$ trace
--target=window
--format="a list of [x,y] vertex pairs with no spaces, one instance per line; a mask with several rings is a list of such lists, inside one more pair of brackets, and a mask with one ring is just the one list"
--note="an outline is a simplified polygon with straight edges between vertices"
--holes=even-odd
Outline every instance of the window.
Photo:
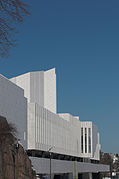
[[91,153],[91,128],[88,128],[88,140],[89,144],[88,149],[89,153]]
[[83,128],[81,128],[81,153],[83,153]]
[[85,128],[85,153],[87,153],[87,128]]

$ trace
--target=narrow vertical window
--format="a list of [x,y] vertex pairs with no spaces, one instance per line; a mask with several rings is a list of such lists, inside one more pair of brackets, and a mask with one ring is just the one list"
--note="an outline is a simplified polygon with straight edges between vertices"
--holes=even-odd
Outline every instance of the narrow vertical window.
[[85,153],[87,153],[87,128],[85,128]]
[[83,153],[83,128],[81,128],[81,153]]
[[88,145],[89,149],[88,147],[89,153],[91,153],[91,128],[88,128],[88,134],[89,146]]

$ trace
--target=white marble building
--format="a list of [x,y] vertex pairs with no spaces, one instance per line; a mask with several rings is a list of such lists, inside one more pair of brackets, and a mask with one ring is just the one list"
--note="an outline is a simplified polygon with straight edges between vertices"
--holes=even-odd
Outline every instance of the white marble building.
[[20,87],[24,89],[24,94],[27,99],[28,104],[27,105],[27,121],[28,149],[35,150],[48,151],[49,147],[53,147],[52,152],[67,155],[85,158],[91,158],[89,159],[99,160],[100,146],[99,138],[99,134],[96,126],[91,122],[81,122],[77,116],[73,116],[67,113],[65,114],[57,114],[56,103],[56,77],[55,70],[54,68],[47,71],[31,72],[12,78],[11,81]]
[[[51,154],[58,157],[52,159],[52,179],[55,174],[67,174],[69,179],[74,177],[78,179],[78,174],[81,174],[83,179],[86,178],[90,179],[94,178],[92,173],[96,173],[109,171],[109,166],[99,165],[101,164],[95,164],[96,159],[98,163],[100,156],[100,146],[99,135],[97,127],[91,122],[81,122],[78,116],[73,116],[69,113],[65,113],[57,114],[56,101],[56,79],[55,68],[47,71],[31,72],[15,77],[10,80],[1,75],[0,76],[0,115],[6,118],[8,122],[15,124],[18,132],[17,135],[24,147],[29,151],[44,154],[48,153],[48,150],[52,147]],[[31,155],[31,159],[33,167],[35,168],[38,174],[50,174],[50,158],[44,158],[38,157]],[[70,160],[60,160],[59,156],[60,157],[66,157],[68,156]],[[93,163],[89,163],[92,161]],[[79,163],[78,158],[80,161]]]

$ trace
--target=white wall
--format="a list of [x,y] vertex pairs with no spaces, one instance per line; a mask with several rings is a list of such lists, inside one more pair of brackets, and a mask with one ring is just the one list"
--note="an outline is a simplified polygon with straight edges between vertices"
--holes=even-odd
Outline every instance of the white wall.
[[38,72],[30,72],[30,101],[28,102],[35,103],[36,103],[42,106],[44,106],[44,72],[42,71]]
[[4,116],[6,118],[8,122],[15,124],[16,127],[18,132],[17,135],[21,142],[24,146],[26,149],[27,141],[27,126],[26,128],[27,122],[27,105],[26,98],[24,98],[24,93],[23,89],[20,88],[14,84],[6,78],[1,75],[0,76],[0,116]]
[[[28,149],[35,149],[39,150],[48,151],[49,148],[53,146],[56,146],[51,150],[54,152],[69,155],[76,156],[80,156],[80,137],[79,133],[80,129],[80,121],[79,121],[75,119],[71,116],[69,121],[65,120],[57,115],[44,108],[37,104],[29,103],[28,106],[28,124],[29,128],[28,137]],[[34,142],[35,140],[35,144]]]
[[55,68],[54,68],[52,69],[51,69],[47,71],[44,72],[44,107],[54,113],[56,113],[56,79]]
[[100,141],[99,137],[99,133],[96,125],[92,124],[93,134],[92,132],[92,136],[93,150],[93,154],[94,160],[95,158],[98,159],[100,158],[100,147],[101,149],[100,144],[100,143],[99,139]]
[[78,117],[72,116],[71,114],[67,113],[61,113],[57,114],[61,117],[60,118],[64,119],[69,125],[69,126],[67,126],[68,129],[69,127],[70,126],[70,130],[68,134],[67,135],[68,140],[70,145],[69,144],[69,148],[73,150],[72,153],[72,155],[77,156],[81,156],[81,152],[80,148],[81,138],[80,134],[81,128],[81,124],[79,120],[78,121]]
[[49,110],[54,113],[56,113],[56,79],[55,68],[54,68],[47,71],[43,71],[31,72],[15,77],[9,80],[11,80],[11,81],[19,86],[24,89],[24,92],[25,96],[28,100],[28,102],[35,103],[36,103]]
[[[81,153],[82,158],[83,156],[86,157],[91,158],[93,156],[92,147],[93,149],[92,138],[92,122],[81,122],[81,128],[83,128],[83,153]],[[91,130],[91,153],[89,153],[89,142],[88,138],[89,134],[88,131],[89,133],[88,129],[90,128]],[[85,152],[85,127],[87,131],[87,152]]]
[[15,84],[23,89],[24,89],[24,95],[27,99],[29,103],[30,101],[30,73],[26,73],[26,74],[21,75],[17,77],[15,77],[9,80],[11,81]]
[[[81,122],[74,117],[70,114],[55,114],[35,103],[29,103],[28,106],[28,149],[33,149],[45,151],[48,151],[50,147],[54,147],[52,150],[52,152],[63,154],[80,157],[87,158],[96,159],[94,160],[99,160],[98,156],[99,154],[98,145],[98,141],[96,140],[98,135],[96,126],[92,126],[92,122]],[[87,128],[87,153],[85,153],[85,131],[83,134],[84,150],[82,154],[81,151],[81,127],[86,128]],[[89,127],[91,130],[91,153],[89,153],[88,146],[88,131]],[[92,136],[95,136],[95,140],[94,142],[94,137]]]
[[[83,143],[84,149],[82,154],[81,155],[81,156],[88,157],[95,160],[100,160],[100,146],[99,135],[98,130],[96,125],[95,125],[91,122],[81,122],[81,128],[83,128]],[[88,138],[89,134],[88,131],[89,127],[91,130],[91,153],[89,153],[89,142]],[[85,153],[85,127],[87,130],[87,153]]]

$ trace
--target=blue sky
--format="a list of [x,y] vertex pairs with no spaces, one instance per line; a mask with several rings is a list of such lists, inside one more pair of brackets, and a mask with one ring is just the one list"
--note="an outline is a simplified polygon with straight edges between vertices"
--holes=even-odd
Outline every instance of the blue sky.
[[29,1],[32,15],[26,18],[24,23],[19,28],[19,33],[16,37],[18,40],[18,44],[16,48],[12,48],[10,52],[11,56],[7,59],[0,58],[0,73],[9,78],[29,71],[40,70],[46,70],[53,67],[56,67],[57,77],[57,90],[58,112],[69,112],[75,115],[79,115],[82,121],[86,120],[93,121],[98,127],[101,137],[102,151],[117,153],[119,152],[119,144],[118,140],[119,136],[119,1],[117,0],[73,0],[41,0]]

